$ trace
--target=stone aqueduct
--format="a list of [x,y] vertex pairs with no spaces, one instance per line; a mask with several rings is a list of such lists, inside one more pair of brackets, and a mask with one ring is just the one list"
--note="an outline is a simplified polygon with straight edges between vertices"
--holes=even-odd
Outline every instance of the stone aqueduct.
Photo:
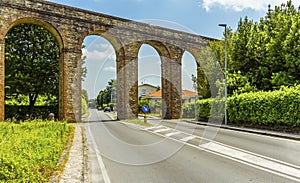
[[13,27],[19,24],[28,23],[36,24],[46,28],[55,36],[60,48],[59,75],[59,118],[71,121],[77,121],[81,119],[81,66],[82,44],[85,37],[89,35],[98,35],[103,37],[109,41],[113,46],[116,52],[117,72],[117,97],[118,119],[124,119],[133,118],[137,117],[138,110],[138,52],[141,45],[145,43],[150,45],[155,48],[161,57],[162,65],[162,96],[164,100],[162,109],[165,118],[173,119],[181,116],[181,62],[184,51],[189,51],[195,58],[198,63],[199,55],[199,48],[206,45],[210,38],[200,36],[132,21],[120,18],[62,5],[40,0],[0,0],[0,121],[4,120],[5,110],[4,100],[5,76],[5,61],[4,57],[5,49],[5,37],[8,31]]

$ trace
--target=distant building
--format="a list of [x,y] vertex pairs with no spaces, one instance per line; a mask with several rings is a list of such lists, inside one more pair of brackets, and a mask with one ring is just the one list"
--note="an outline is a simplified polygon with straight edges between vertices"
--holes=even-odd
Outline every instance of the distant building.
[[138,97],[141,98],[142,98],[149,94],[157,91],[157,87],[153,86],[149,84],[141,84],[143,85],[139,85],[138,88]]
[[[161,114],[162,95],[162,90],[158,90],[158,91],[151,93],[150,93],[142,98],[144,99],[148,99],[149,103],[149,105],[151,113],[156,114]],[[196,92],[191,91],[187,90],[182,90],[182,104],[190,102],[195,102],[195,100],[197,97],[198,96]]]
[[[195,102],[195,100],[198,94],[195,92],[187,90],[182,90],[182,103]],[[148,99],[150,104],[151,103],[161,101],[162,97],[162,91],[160,90],[157,91],[152,93],[150,93],[147,95],[142,98],[144,99]]]

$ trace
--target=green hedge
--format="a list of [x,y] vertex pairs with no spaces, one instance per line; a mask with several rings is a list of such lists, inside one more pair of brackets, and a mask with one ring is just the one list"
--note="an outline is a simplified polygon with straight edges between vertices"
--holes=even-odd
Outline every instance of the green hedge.
[[[28,106],[7,105],[5,105],[5,106],[5,119],[8,120],[12,120],[12,118],[15,118],[17,120],[25,120],[28,118],[29,108]],[[58,105],[54,105],[52,106],[35,106],[34,109],[32,117],[35,118],[43,119],[47,119],[49,114],[50,113],[54,113],[56,119],[58,116]]]
[[249,123],[253,125],[261,125],[284,126],[293,127],[300,126],[300,85],[295,87],[290,88],[284,87],[277,91],[269,92],[260,92],[246,93],[234,96],[228,98],[227,106],[229,119],[230,123],[236,123],[240,124]]
[[[279,90],[271,92],[254,92],[237,95],[232,96],[227,99],[227,105],[228,119],[229,124],[250,125],[282,126],[289,127],[300,127],[300,85],[290,88],[284,87]],[[197,101],[197,104],[199,109],[198,114],[198,120],[202,121],[206,121],[210,118],[211,114],[218,118],[223,116],[217,116],[216,114],[222,114],[222,112],[215,111],[211,111],[212,99],[205,99]],[[192,112],[194,107],[192,106],[195,104],[183,104],[183,117],[188,113],[188,111]],[[217,109],[222,110],[221,106],[214,108]],[[217,103],[217,105],[222,105],[222,103]]]

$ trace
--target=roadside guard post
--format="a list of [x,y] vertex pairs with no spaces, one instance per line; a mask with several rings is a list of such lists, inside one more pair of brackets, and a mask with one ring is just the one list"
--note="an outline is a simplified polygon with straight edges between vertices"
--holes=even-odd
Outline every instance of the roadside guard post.
[[143,111],[144,115],[144,123],[147,123],[147,118],[146,113],[150,112],[148,111],[150,110],[148,105],[143,105],[145,106],[142,106],[141,110]]

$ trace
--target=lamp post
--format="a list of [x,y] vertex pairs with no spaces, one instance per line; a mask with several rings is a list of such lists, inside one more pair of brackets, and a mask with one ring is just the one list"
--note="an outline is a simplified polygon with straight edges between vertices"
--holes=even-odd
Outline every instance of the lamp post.
[[225,107],[224,105],[225,121],[225,125],[227,125],[227,112],[226,108],[227,104],[227,72],[226,74],[227,70],[227,24],[219,24],[220,27],[224,27],[225,31],[224,46],[224,73],[225,80],[224,78],[225,83],[224,90],[225,104],[224,102]]

